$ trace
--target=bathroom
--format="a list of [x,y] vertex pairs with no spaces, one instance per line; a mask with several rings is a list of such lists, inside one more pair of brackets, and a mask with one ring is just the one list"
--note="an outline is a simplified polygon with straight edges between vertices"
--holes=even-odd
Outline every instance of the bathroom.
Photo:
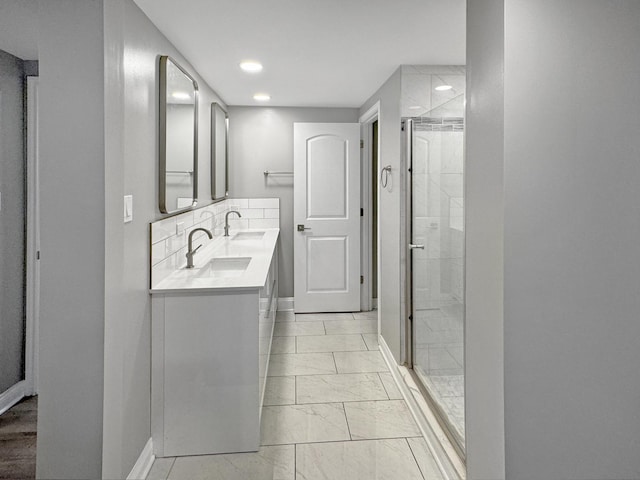
[[[591,1],[575,19],[568,2],[540,2],[539,8],[526,8],[524,1],[505,1],[483,9],[456,1],[463,22],[466,14],[467,57],[431,65],[467,65],[467,115],[465,119],[466,320],[465,324],[466,478],[506,478],[529,478],[542,467],[541,478],[637,478],[637,430],[633,399],[637,397],[637,374],[627,368],[639,361],[628,342],[638,338],[633,270],[598,249],[604,241],[635,260],[635,223],[603,211],[582,186],[595,182],[611,208],[626,212],[633,203],[633,183],[639,177],[633,159],[638,102],[633,95],[622,103],[614,91],[589,96],[608,71],[639,64],[634,54],[617,47],[638,41],[638,32],[631,27],[639,16],[633,2],[619,2],[620,8],[608,10]],[[157,177],[157,55],[170,54],[198,80],[203,105],[223,101],[199,78],[198,72],[132,2],[39,2],[37,28],[22,30],[39,33],[40,131],[41,264],[38,435],[39,477],[127,478],[151,436],[151,301],[149,293],[149,224],[159,218]],[[378,100],[347,108],[286,108],[229,107],[230,198],[280,198],[281,249],[292,248],[293,218],[291,179],[274,177],[266,185],[263,170],[290,171],[293,147],[290,131],[293,122],[357,122]],[[380,265],[380,288],[388,298],[378,298],[382,335],[395,357],[404,348],[400,318],[404,300],[398,286],[403,280],[401,204],[406,201],[398,182],[379,206],[381,224],[379,249],[389,255]],[[401,113],[384,102],[400,92],[401,74],[396,73],[374,93],[380,100],[380,168],[391,164],[392,180],[400,182]],[[576,109],[586,97],[599,113],[624,116],[620,124],[589,129],[598,138],[580,137],[581,143],[545,129],[547,144],[536,143],[550,112],[571,124],[574,114],[587,123],[590,111]],[[552,79],[533,74],[539,67],[553,68],[568,83],[574,70],[592,75],[570,97],[554,89]],[[292,256],[280,255],[282,298],[292,297]],[[620,232],[615,240],[598,233],[585,239],[581,233],[594,213],[609,231]],[[606,285],[576,267],[586,258],[585,268],[617,269]],[[561,265],[586,292],[597,290],[606,301],[598,304],[571,289]],[[569,340],[567,331],[580,331],[583,340],[606,352],[606,361]],[[621,168],[613,173],[600,166],[596,153],[615,145],[612,156]],[[197,192],[204,206],[212,196],[204,161]],[[601,412],[606,390],[623,392],[612,411]],[[122,223],[123,196],[133,195],[133,222]],[[632,91],[638,72],[630,67],[620,79],[622,90]],[[545,211],[531,197],[527,185],[543,189]],[[539,279],[548,271],[558,274],[550,283],[559,293],[548,292]],[[562,424],[576,440],[570,446],[552,426]],[[598,48],[574,51],[572,45],[588,42],[595,34]],[[541,40],[528,24],[545,25],[550,38]],[[570,183],[578,164],[587,168],[581,184]],[[567,236],[562,240],[539,228],[550,223]],[[210,149],[206,126],[199,136],[199,152]],[[531,317],[537,301],[548,306],[544,318]],[[600,330],[603,315],[616,323],[614,331]],[[539,240],[533,264],[527,237]],[[580,239],[584,250],[574,251],[563,241]],[[526,94],[534,89],[545,93],[546,103]],[[200,110],[200,125],[209,125],[209,110]],[[566,407],[578,397],[584,408],[577,411]],[[257,142],[247,141],[263,131],[263,152]],[[570,142],[586,165],[566,151]],[[596,392],[582,381],[586,375],[597,383]],[[261,156],[260,165],[236,160]],[[538,228],[519,222],[519,218],[535,219]],[[574,312],[570,302],[592,308]],[[555,52],[559,44],[566,48],[567,57]],[[506,158],[522,158],[523,164],[506,162]],[[562,452],[564,461],[553,454],[554,447]],[[595,463],[595,450],[606,460]],[[555,24],[551,18],[574,20]],[[540,56],[529,50],[536,43]],[[457,33],[464,39],[465,23]],[[523,67],[520,57],[533,61]],[[614,368],[620,375],[607,375]]]

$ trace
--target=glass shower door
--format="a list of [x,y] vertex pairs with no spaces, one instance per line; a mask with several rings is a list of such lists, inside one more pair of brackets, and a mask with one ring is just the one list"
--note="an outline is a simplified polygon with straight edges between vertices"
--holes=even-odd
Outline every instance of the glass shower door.
[[412,356],[413,370],[424,388],[436,414],[454,442],[464,453],[464,361],[463,356],[464,244],[463,133],[463,117],[448,117],[424,116],[405,120],[405,130],[409,136],[407,140],[411,156],[410,197],[411,222],[409,235],[412,331]]

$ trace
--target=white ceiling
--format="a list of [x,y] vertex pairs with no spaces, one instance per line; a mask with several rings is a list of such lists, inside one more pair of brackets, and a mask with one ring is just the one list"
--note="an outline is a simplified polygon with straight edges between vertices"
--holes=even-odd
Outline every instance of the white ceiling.
[[[182,53],[211,87],[230,105],[254,105],[258,103],[252,99],[253,93],[264,92],[271,94],[270,106],[296,106],[360,107],[401,64],[424,65],[461,65],[465,63],[465,0],[134,0],[152,21]],[[264,66],[263,73],[251,75],[242,72],[237,65],[245,59],[260,60]]]
[[[254,105],[253,93],[266,92],[273,98],[268,104],[279,106],[321,106],[360,107],[401,64],[422,65],[461,65],[465,63],[465,0],[134,0],[153,22],[183,54],[211,87],[230,105]],[[0,0],[0,48],[22,59],[38,59],[36,0]],[[238,63],[246,59],[260,60],[264,65],[263,73],[250,75],[239,70]]]

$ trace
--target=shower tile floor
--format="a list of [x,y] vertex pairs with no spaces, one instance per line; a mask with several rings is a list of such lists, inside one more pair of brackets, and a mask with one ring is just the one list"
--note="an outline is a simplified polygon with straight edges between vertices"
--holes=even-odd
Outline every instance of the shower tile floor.
[[429,392],[432,399],[442,411],[455,435],[463,442],[465,438],[464,419],[464,377],[462,303],[452,303],[433,309],[416,311],[415,326],[415,358],[414,369],[424,385]]
[[376,330],[377,312],[326,314],[298,314],[279,312],[277,319],[262,416],[262,445],[259,452],[156,459],[146,480],[439,480],[443,478],[389,372],[378,348]]

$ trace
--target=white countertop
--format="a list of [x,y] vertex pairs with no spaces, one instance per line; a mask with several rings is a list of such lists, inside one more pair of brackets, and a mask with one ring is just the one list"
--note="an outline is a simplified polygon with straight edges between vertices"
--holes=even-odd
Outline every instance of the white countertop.
[[[260,288],[264,286],[277,242],[280,229],[243,230],[237,230],[231,233],[229,237],[219,236],[208,242],[194,255],[194,269],[186,269],[184,266],[151,288],[151,294],[166,293],[183,293],[213,291],[224,289],[235,289]],[[250,258],[249,264],[244,271],[212,273],[210,263],[215,259],[230,259],[239,257]],[[264,232],[264,237],[257,239],[235,239],[236,235],[245,232],[257,232]]]

